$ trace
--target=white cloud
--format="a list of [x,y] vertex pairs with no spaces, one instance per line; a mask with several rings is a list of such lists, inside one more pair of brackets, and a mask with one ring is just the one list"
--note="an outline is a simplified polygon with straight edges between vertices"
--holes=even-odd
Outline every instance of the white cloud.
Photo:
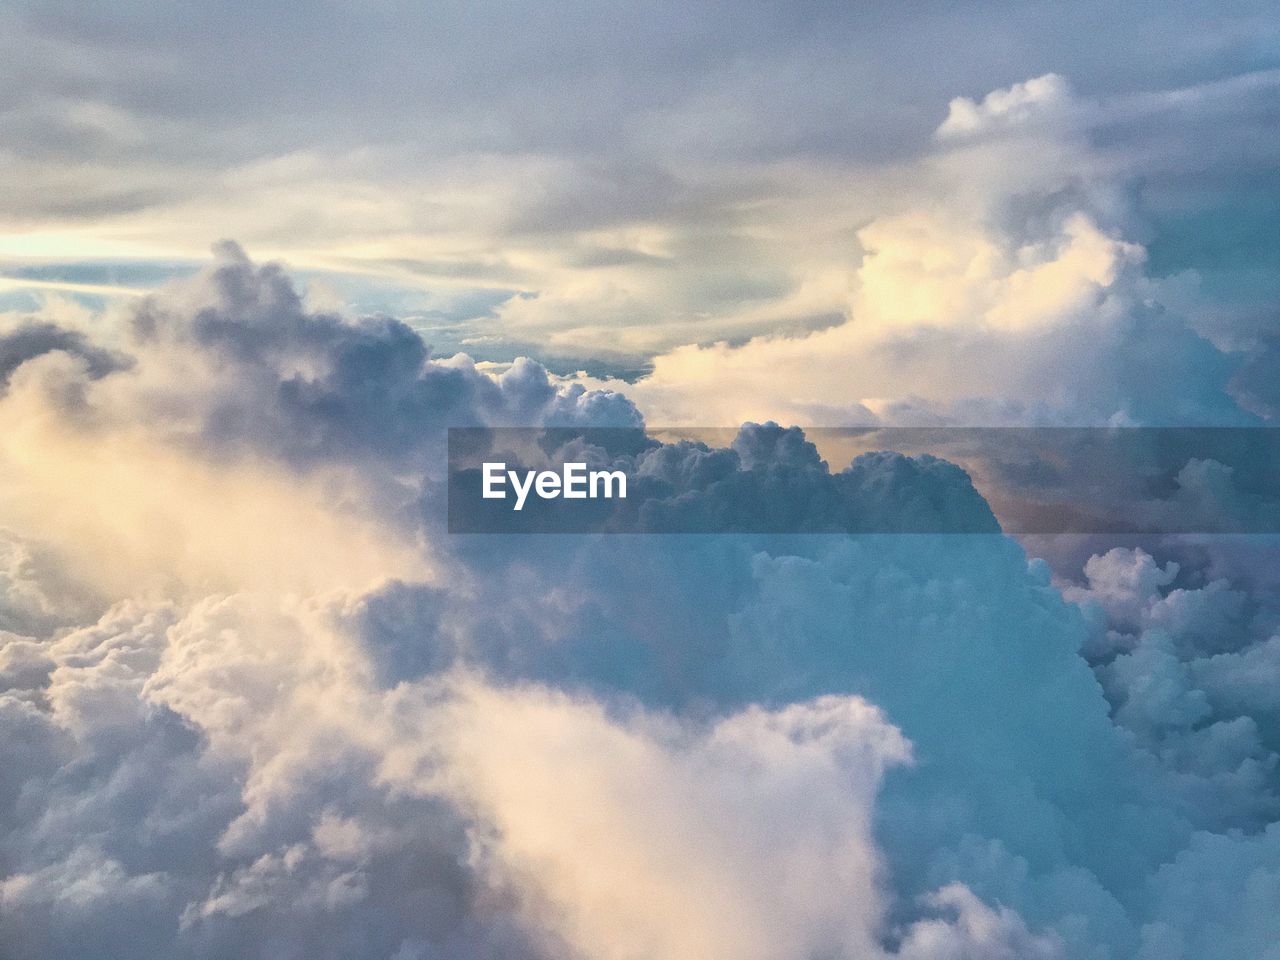
[[824,698],[770,712],[755,708],[720,721],[703,733],[680,729],[664,719],[639,715],[612,721],[598,705],[536,690],[498,691],[469,684],[441,715],[429,741],[445,755],[437,787],[478,812],[481,848],[503,874],[533,888],[538,920],[592,960],[613,960],[641,956],[655,960],[679,960],[690,956],[758,958],[874,955],[884,907],[880,862],[871,834],[872,807],[883,769],[908,760],[908,745],[872,706],[856,698]]
[[950,102],[947,116],[936,132],[940,138],[964,136],[1061,116],[1076,103],[1067,81],[1060,76],[1050,73],[988,93],[980,102],[964,97],[957,97]]
[[[1123,191],[1124,175],[1085,135],[1114,108],[1078,106],[1057,79],[1042,78],[988,95],[980,106],[961,100],[939,132],[965,127],[965,138],[944,137],[938,152],[914,163],[912,189],[900,189],[856,235],[862,250],[842,322],[813,333],[763,334],[741,343],[688,344],[654,357],[652,372],[627,389],[653,423],[708,425],[767,419],[822,425],[950,420],[970,425],[996,423],[1124,424],[1198,420],[1244,422],[1250,418],[1227,393],[1233,361],[1202,340],[1179,311],[1188,301],[1184,279],[1152,278],[1145,271],[1146,250],[1124,234],[1133,221]],[[1168,384],[1184,380],[1182,400],[1171,398]]]

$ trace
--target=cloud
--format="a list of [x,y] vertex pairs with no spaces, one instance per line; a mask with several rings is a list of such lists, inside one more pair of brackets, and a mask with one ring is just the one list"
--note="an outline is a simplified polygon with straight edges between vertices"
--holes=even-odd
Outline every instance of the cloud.
[[1160,598],[1160,589],[1172,583],[1179,570],[1178,564],[1171,561],[1162,568],[1150,554],[1139,548],[1129,549],[1116,547],[1103,554],[1090,557],[1083,570],[1088,582],[1088,589],[1072,588],[1064,589],[1064,596],[1075,601],[1097,603],[1104,611],[1110,623],[1125,626],[1137,626],[1146,618],[1149,606]]
[[703,734],[683,731],[661,718],[638,715],[618,724],[597,706],[535,691],[509,693],[465,686],[432,739],[445,754],[439,788],[480,812],[482,857],[531,886],[547,901],[538,920],[559,934],[576,953],[604,960],[638,954],[663,960],[692,956],[874,956],[881,911],[880,866],[870,833],[871,805],[884,767],[907,761],[909,746],[873,707],[855,698],[829,697],[771,712],[754,709],[721,720]]
[[[962,7],[903,13],[789,4],[604,12],[507,4],[484,10],[206,9],[196,15],[142,2],[105,19],[37,1],[2,17],[0,244],[18,281],[77,284],[86,254],[168,261],[202,251],[208,235],[234,235],[357,290],[359,317],[322,309],[284,272],[223,243],[207,270],[134,303],[67,324],[6,316],[0,339],[0,953],[26,957],[712,957],[1253,959],[1275,943],[1278,602],[1274,540],[1147,539],[1141,547],[1059,546],[1053,570],[1007,537],[774,536],[460,539],[442,534],[443,433],[449,425],[601,425],[862,422],[1256,424],[1274,415],[1269,192],[1277,160],[1272,71],[1274,25],[1257,9],[1179,3],[1122,15],[1088,4],[977,16]],[[657,445],[645,452],[645,475],[679,493],[693,522],[736,506],[744,485],[763,484],[802,515],[951,517],[991,516],[959,467],[886,450],[832,470],[801,431],[762,424],[722,446]],[[1263,509],[1243,475],[1204,458],[1182,470],[1161,509],[1248,518]],[[611,392],[555,377],[514,345],[598,370],[602,356],[653,373]]]
[[88,343],[84,335],[78,332],[62,329],[53,324],[30,321],[0,335],[0,387],[7,386],[14,371],[25,362],[46,353],[61,352],[81,358],[90,377],[102,377],[124,363],[123,358]]
[[691,344],[655,356],[652,371],[628,389],[652,422],[706,425],[772,417],[833,426],[859,423],[1058,424],[1249,423],[1254,417],[1235,397],[1239,356],[1207,340],[1193,320],[1187,277],[1156,276],[1148,269],[1146,248],[1125,235],[1141,226],[1122,171],[1089,136],[1121,108],[1078,100],[1059,79],[1043,77],[990,93],[980,106],[962,98],[939,130],[940,152],[917,162],[915,191],[896,194],[897,209],[882,210],[856,232],[862,259],[857,264],[843,322],[808,333],[770,333],[735,343]]
[[[717,954],[760,956],[1138,958],[1159,948],[1240,960],[1267,930],[1270,900],[1241,896],[1185,910],[1179,886],[1220,871],[1239,887],[1275,821],[1276,704],[1257,677],[1272,667],[1279,571],[1267,545],[1193,539],[1080,557],[1066,577],[1005,536],[854,536],[450,537],[442,532],[443,433],[450,424],[640,424],[630,400],[558,381],[532,360],[490,372],[463,357],[437,358],[404,323],[344,318],[308,308],[281,268],[256,266],[230,246],[211,270],[132,307],[118,349],[132,360],[98,376],[75,350],[53,349],[18,364],[0,404],[5,465],[0,514],[7,529],[0,667],[0,846],[5,856],[6,949],[16,957],[337,956],[474,958]],[[690,498],[694,511],[731,507],[733,484],[764,477],[788,492],[829,488],[862,510],[930,509],[943,518],[986,507],[953,464],[882,451],[834,473],[801,430],[750,424],[725,446],[646,445],[653,478],[697,491],[731,478],[723,497]],[[1213,391],[1187,400],[1208,418],[1220,410]],[[1240,935],[1213,939],[1224,916]]]
[[[552,955],[563,942],[587,956],[605,958],[640,949],[655,957],[742,948],[748,955],[805,955],[813,948],[850,956],[876,955],[887,901],[870,821],[884,768],[908,761],[910,746],[874,707],[855,697],[828,696],[774,710],[751,707],[699,728],[671,716],[632,709],[623,720],[598,702],[532,687],[502,688],[465,674],[383,691],[369,684],[359,648],[342,626],[342,600],[281,606],[267,596],[212,598],[176,620],[170,611],[127,605],[51,646],[47,724],[71,739],[78,762],[102,772],[83,783],[45,782],[46,798],[27,828],[48,837],[37,862],[5,880],[4,901],[27,918],[14,945],[36,953],[44,943],[70,954],[94,930],[97,955],[125,955],[140,948],[129,927],[145,915],[150,920],[141,949],[164,951],[166,941],[207,956],[233,949],[309,950],[332,956],[361,938],[388,954],[416,944],[454,956]],[[929,934],[908,934],[913,956],[931,956],[948,921],[934,919]],[[96,823],[111,851],[73,846]],[[957,938],[971,939],[976,900],[968,899]],[[144,778],[159,761],[170,771],[164,779]],[[1013,942],[1027,934],[1007,913]],[[117,921],[102,929],[100,917],[110,909]],[[988,929],[979,942],[1004,941]],[[406,868],[420,878],[403,887]]]
[[1277,831],[1271,828],[1253,837],[1198,835],[1185,854],[1161,870],[1154,885],[1162,916],[1169,918],[1144,928],[1141,960],[1158,957],[1185,958],[1196,956],[1215,958],[1260,955],[1273,948],[1277,932],[1274,917],[1251,908],[1274,894],[1276,881],[1275,862]]
[[552,421],[639,424],[640,418],[622,397],[553,384],[537,364],[520,363],[495,378],[478,371],[467,357],[435,359],[408,326],[385,318],[352,323],[330,314],[308,312],[287,277],[275,266],[256,267],[232,244],[206,272],[137,305],[129,316],[127,344],[133,366],[104,368],[80,335],[31,327],[52,345],[45,351],[26,351],[10,375],[0,445],[7,526],[21,538],[38,541],[63,556],[67,575],[111,597],[142,588],[165,593],[175,583],[200,591],[270,583],[303,591],[429,575],[430,568],[403,517],[443,474],[439,459],[446,425]]
[[936,132],[940,138],[957,137],[998,130],[1002,127],[1026,124],[1046,117],[1053,118],[1074,105],[1074,97],[1067,82],[1059,75],[1050,73],[988,93],[980,102],[964,97],[957,97],[950,102],[947,116]]
[[[963,469],[929,454],[908,456],[884,450],[860,453],[843,470],[832,470],[799,428],[768,424],[744,424],[739,431],[707,431],[694,438],[659,444],[640,430],[562,428],[539,431],[474,430],[451,435],[449,527],[454,533],[575,532],[707,533],[942,532],[994,533],[1001,527]],[[495,458],[506,458],[509,470],[560,469],[565,463],[582,462],[591,470],[619,471],[628,478],[626,497],[580,505],[531,499],[515,514],[506,503],[482,498],[481,467]]]
[[929,898],[930,906],[955,911],[956,921],[929,920],[916,923],[902,944],[898,955],[905,960],[973,960],[1051,960],[1062,955],[1061,944],[1052,938],[1032,935],[1017,915],[1007,909],[993,910],[961,885],[950,885]]

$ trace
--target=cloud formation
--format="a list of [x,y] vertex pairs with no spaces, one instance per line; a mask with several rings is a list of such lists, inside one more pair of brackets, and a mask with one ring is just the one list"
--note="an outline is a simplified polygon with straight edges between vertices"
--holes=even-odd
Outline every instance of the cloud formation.
[[[89,957],[683,958],[691,954],[775,957],[1246,959],[1269,950],[1280,734],[1275,688],[1277,612],[1274,543],[1172,538],[1044,561],[1007,536],[723,536],[450,538],[443,531],[444,429],[451,425],[639,426],[633,400],[562,381],[527,359],[494,371],[463,356],[435,356],[417,333],[393,318],[350,319],[310,307],[285,273],[224,245],[213,267],[127,309],[106,364],[90,338],[40,328],[42,349],[21,349],[0,402],[0,543],[0,892],[6,956]],[[940,303],[957,290],[988,314],[979,343],[1051,344],[1076,322],[1118,344],[1166,345],[1155,368],[1198,371],[1198,383],[1133,387],[1131,352],[1049,413],[1248,419],[1223,388],[1228,372],[1218,347],[1138,305],[1137,254],[1099,226],[1048,216],[1049,234],[1020,259],[972,253],[986,273],[938,260]],[[748,424],[729,448],[657,443],[650,455],[654,477],[695,487],[707,476],[832,477],[803,432]],[[908,503],[924,482],[940,511],[980,507],[963,470],[886,453],[853,466],[879,505]],[[1064,263],[1065,281],[1028,306],[1016,276]],[[888,231],[932,246],[929,231],[899,222]],[[887,244],[870,259],[872,272],[899,270]],[[730,485],[689,509],[732,507]],[[1015,396],[987,392],[993,410]]]
[[959,98],[936,133],[941,150],[916,168],[920,187],[857,231],[861,252],[844,321],[809,334],[770,333],[741,342],[690,344],[654,357],[653,371],[628,389],[652,422],[697,425],[774,417],[814,424],[890,423],[1127,425],[1251,423],[1268,408],[1256,385],[1268,354],[1259,350],[1241,373],[1242,354],[1222,328],[1210,331],[1197,321],[1194,275],[1152,275],[1145,246],[1125,237],[1142,223],[1127,189],[1124,173],[1093,143],[1120,107],[1086,101],[1054,74],[992,92],[980,102]]
[[[1275,951],[1280,841],[1280,564],[1273,536],[1009,539],[960,466],[891,450],[838,461],[791,424],[1270,425],[1277,413],[1277,21],[1268,3],[850,5],[762,0],[606,7],[590,4],[122,4],[102,13],[60,0],[23,0],[0,11],[0,921],[3,958],[457,960],[1254,960]],[[724,443],[581,449],[631,461],[690,530],[750,520],[761,489],[802,530],[836,521],[841,535],[463,538],[445,534],[445,429],[451,426],[731,426]],[[1154,490],[1116,487],[1121,465],[1077,454],[1047,478],[992,458],[996,478],[1050,491],[1088,479],[1132,517],[1224,517],[1242,527],[1273,506],[1256,477],[1198,458]],[[856,535],[887,513],[943,529],[977,519],[991,532],[974,537]],[[295,265],[257,264],[220,235]]]

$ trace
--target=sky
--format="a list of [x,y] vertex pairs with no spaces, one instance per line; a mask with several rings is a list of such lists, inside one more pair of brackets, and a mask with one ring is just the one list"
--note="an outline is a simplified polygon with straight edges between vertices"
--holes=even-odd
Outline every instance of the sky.
[[[18,2],[0,8],[0,955],[7,960],[349,960],[1259,960],[1280,955],[1280,540],[1273,534],[1017,535],[998,485],[1065,490],[1064,517],[1103,507],[1138,517],[1277,517],[1255,475],[1194,451],[1133,449],[1036,473],[1011,454],[961,467],[907,449],[852,455],[824,446],[822,427],[1273,428],[1280,413],[1280,13],[1274,3],[713,4],[115,3]],[[628,464],[679,505],[680,530],[715,529],[765,490],[805,529],[829,529],[831,497],[841,497],[840,533],[470,536],[447,532],[448,427],[567,429],[591,462]],[[869,534],[907,510],[966,534]],[[592,440],[597,426],[653,432],[637,449]],[[718,429],[706,444],[654,438],[661,427]]]
[[[552,361],[557,371],[636,375],[674,348],[840,326],[854,314],[870,226],[915,211],[979,219],[1002,246],[1026,240],[1000,222],[1011,206],[1052,202],[1067,190],[1115,192],[1100,228],[1146,247],[1153,277],[1195,274],[1196,310],[1249,322],[1273,289],[1277,35],[1273,4],[1005,4],[995,6],[858,4],[412,5],[127,3],[96,11],[80,5],[19,3],[4,14],[3,194],[0,257],[5,301],[20,307],[59,293],[96,304],[149,289],[208,260],[210,244],[231,238],[256,258],[285,260],[323,304],[411,318],[438,349],[506,362],[523,353]],[[1050,74],[1057,117],[1004,156],[981,156],[982,112],[945,128],[954,98],[974,100]]]

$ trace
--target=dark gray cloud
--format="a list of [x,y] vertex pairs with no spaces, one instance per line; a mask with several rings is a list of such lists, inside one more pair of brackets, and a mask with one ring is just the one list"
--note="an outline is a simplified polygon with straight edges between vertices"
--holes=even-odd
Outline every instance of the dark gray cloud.
[[409,325],[387,316],[351,320],[307,308],[289,277],[278,264],[254,265],[235,244],[220,244],[214,264],[186,286],[141,303],[130,320],[133,338],[143,350],[189,350],[207,358],[227,381],[198,413],[200,437],[217,447],[250,445],[300,463],[364,458],[422,467],[424,458],[438,451],[444,427],[521,423],[638,425],[643,421],[633,405],[618,393],[594,392],[553,383],[543,366],[528,360],[517,362],[496,379],[478,372],[469,361],[450,362],[431,357],[429,346]]
[[[451,533],[774,533],[941,532],[994,533],[1001,527],[962,469],[927,453],[912,457],[889,451],[863,453],[844,469],[832,471],[797,426],[785,429],[772,422],[745,425],[722,447],[713,438],[660,443],[648,439],[642,429],[592,428],[533,430],[455,430],[450,435],[449,528]],[[486,461],[503,461],[505,471],[548,469],[557,473],[568,463],[582,463],[587,471],[619,471],[626,479],[626,497],[596,499],[586,503],[529,497],[516,512],[508,500],[483,497],[482,465]]]
[[92,344],[83,333],[61,328],[52,323],[30,320],[0,334],[0,390],[6,386],[15,370],[23,364],[37,357],[53,352],[64,352],[84,361],[87,374],[96,379],[128,365],[128,357]]
[[[748,7],[712,2],[682,7],[645,3],[608,11],[581,2],[545,7],[510,1],[477,10],[456,3],[424,9],[393,3],[355,9],[324,5],[174,5],[138,3],[104,17],[56,2],[29,2],[10,16],[15,41],[26,40],[27,54],[10,69],[23,80],[24,94],[84,94],[90,76],[100,96],[124,109],[184,121],[199,117],[216,129],[252,125],[256,131],[276,130],[258,149],[276,150],[299,135],[382,140],[388,132],[433,130],[437,141],[464,138],[490,149],[615,149],[647,114],[745,90],[738,117],[726,117],[705,135],[748,134],[757,150],[875,152],[907,133],[923,138],[937,122],[921,105],[959,93],[972,95],[1047,70],[1088,77],[1087,94],[1184,85],[1265,64],[1276,55],[1265,4],[1246,0],[1223,7],[1184,2],[1149,11],[1105,11],[1109,29],[1100,35],[1093,27],[1103,7],[1011,4],[976,9],[936,3],[897,12],[873,4],[777,3],[767,0]],[[50,52],[43,71],[22,69],[43,48]],[[871,140],[863,136],[871,123],[887,134]]]

